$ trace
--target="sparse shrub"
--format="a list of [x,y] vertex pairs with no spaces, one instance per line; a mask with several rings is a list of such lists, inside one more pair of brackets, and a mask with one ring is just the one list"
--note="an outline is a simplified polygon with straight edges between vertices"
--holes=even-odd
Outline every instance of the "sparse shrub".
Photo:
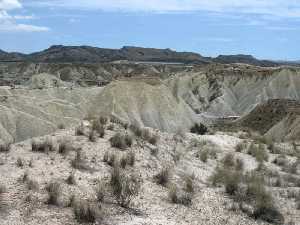
[[179,194],[179,192],[176,186],[177,185],[172,185],[169,187],[169,191],[168,195],[171,202],[175,204],[179,204],[186,205],[186,206],[191,204],[192,200],[192,195],[188,193],[183,193]]
[[103,183],[99,183],[97,187],[96,192],[98,202],[103,202],[105,197],[105,187]]
[[254,143],[251,143],[250,148],[249,146],[248,154],[256,158],[256,159],[259,163],[263,163],[261,162],[265,161],[267,162],[269,157],[268,153],[265,148],[264,145],[260,144],[259,144],[258,148]]
[[143,140],[148,141],[151,137],[152,136],[150,130],[146,128],[142,129],[142,135],[141,135]]
[[80,150],[79,149],[76,153],[76,154],[75,158],[71,161],[71,166],[76,169],[83,170],[88,170],[89,168],[89,167],[85,161],[83,157],[82,151]]
[[63,138],[59,144],[58,148],[58,152],[63,155],[69,154],[67,153],[72,150],[73,150],[73,148],[70,142],[65,138]]
[[273,163],[274,163],[279,166],[282,167],[283,167],[287,166],[288,162],[288,161],[285,155],[282,154],[280,155],[274,159]]
[[243,141],[243,142],[238,143],[235,147],[235,151],[238,152],[243,152],[243,150],[245,150],[247,146],[247,143]]
[[185,187],[185,191],[189,193],[194,193],[194,176],[192,175],[186,175],[184,178]]
[[157,156],[159,151],[158,147],[153,147],[155,148],[150,148],[150,151],[151,155],[156,157]]
[[158,136],[154,135],[152,135],[150,139],[148,141],[150,144],[155,145],[157,144],[158,140]]
[[136,137],[142,137],[142,130],[138,125],[132,124],[131,124],[129,128],[130,128],[130,129],[134,134]]
[[99,135],[102,139],[103,138],[105,134],[105,131],[104,124],[103,124],[98,120],[94,120],[96,121],[93,121],[92,127],[92,131],[96,131]]
[[7,189],[5,185],[1,184],[0,185],[0,195],[7,192]]
[[242,159],[238,158],[236,160],[235,166],[235,170],[238,171],[243,171],[244,169],[244,161]]
[[62,123],[61,122],[58,126],[58,129],[65,129],[65,125]]
[[111,154],[108,159],[107,164],[110,166],[114,166],[116,162],[116,155],[115,154]]
[[126,164],[130,166],[134,166],[135,162],[135,153],[133,151],[129,151],[126,155]]
[[0,152],[9,152],[11,148],[11,144],[9,143],[0,142]]
[[73,208],[76,220],[79,222],[82,222],[93,223],[97,220],[101,220],[102,218],[102,213],[98,206],[89,202],[85,200],[75,202]]
[[237,193],[240,183],[242,180],[242,173],[239,172],[232,169],[230,169],[227,167],[217,167],[215,171],[211,177],[210,176],[210,181],[211,181],[213,185],[222,184],[225,186],[225,190],[229,195],[233,195]]
[[75,185],[76,183],[75,175],[73,171],[68,177],[66,180],[66,182],[70,185]]
[[227,153],[223,159],[222,162],[224,166],[224,167],[229,168],[233,168],[235,166],[235,162],[234,155],[231,153]]
[[23,159],[19,157],[17,160],[17,167],[18,167],[22,168],[24,165]]
[[61,195],[61,187],[60,183],[56,182],[53,182],[49,184],[46,189],[48,192],[48,197],[47,204],[59,206],[60,205],[59,200],[59,199]]
[[88,137],[90,142],[96,142],[96,132],[93,130],[92,129],[89,133]]
[[81,121],[81,124],[75,128],[75,135],[78,136],[84,136],[84,125]]
[[39,141],[35,140],[32,140],[31,144],[32,148],[32,151],[35,152],[41,152],[46,153],[50,151],[55,151],[55,146],[53,140],[51,138],[47,138],[47,139]]
[[109,158],[109,153],[110,152],[106,151],[103,156],[103,162],[108,162]]
[[100,116],[99,119],[100,124],[102,125],[106,125],[108,121],[108,118],[106,117]]
[[21,177],[21,181],[24,183],[28,181],[29,179],[29,175],[27,170],[25,173],[24,171],[24,173]]
[[203,135],[207,133],[208,132],[208,128],[204,125],[200,123],[199,124],[195,124],[190,130],[192,134],[193,133],[200,135]]
[[199,156],[200,160],[205,163],[207,162],[208,158],[209,155],[207,150],[202,150],[201,152],[200,150]]
[[127,147],[131,147],[132,143],[132,137],[126,134],[127,135],[123,135],[119,133],[117,133],[111,138],[110,139],[111,146],[117,148],[122,149],[126,149]]
[[119,168],[120,167],[115,166],[112,171],[111,174],[110,184],[112,192],[119,205],[123,207],[128,207],[130,204],[133,198],[138,195],[141,185],[141,181],[136,175],[132,174],[127,175],[123,173],[122,175]]
[[127,162],[127,160],[125,156],[123,156],[120,160],[120,165],[122,168],[126,168]]
[[159,173],[154,176],[154,180],[155,180],[157,184],[164,186],[166,186],[168,183],[170,179],[170,168],[168,167],[164,167]]
[[107,128],[107,130],[113,131],[114,129],[114,124],[109,124]]
[[38,182],[30,179],[27,181],[27,184],[28,190],[38,190],[39,189],[39,185]]

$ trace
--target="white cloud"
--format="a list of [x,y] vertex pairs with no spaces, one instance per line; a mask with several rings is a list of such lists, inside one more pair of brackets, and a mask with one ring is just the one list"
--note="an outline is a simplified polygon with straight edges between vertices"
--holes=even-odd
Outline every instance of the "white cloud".
[[89,9],[114,10],[129,11],[144,11],[161,12],[184,11],[198,11],[200,10],[216,12],[227,12],[248,13],[252,13],[288,17],[300,17],[300,0],[108,0],[36,0],[27,0],[27,3],[34,5],[58,7]]
[[26,20],[35,18],[33,16],[23,15],[9,15],[8,11],[21,8],[22,6],[19,0],[0,0],[0,32],[14,32],[18,31],[27,32],[38,32],[47,31],[50,29],[49,28],[42,26],[38,26],[29,24],[25,24],[17,23],[16,19],[17,20],[21,20],[19,19]]
[[0,0],[0,10],[13,10],[11,9],[21,8],[22,6],[20,2],[18,1],[20,0]]

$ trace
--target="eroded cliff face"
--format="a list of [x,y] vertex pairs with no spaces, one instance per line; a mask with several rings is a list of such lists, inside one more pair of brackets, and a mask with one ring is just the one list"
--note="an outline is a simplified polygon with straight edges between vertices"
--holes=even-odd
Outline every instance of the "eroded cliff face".
[[[70,125],[78,122],[82,119],[91,115],[102,115],[113,116],[127,123],[136,123],[142,126],[146,126],[169,132],[176,132],[182,129],[187,130],[196,122],[205,122],[210,119],[232,116],[246,117],[258,105],[270,99],[276,99],[299,100],[300,92],[300,70],[291,68],[262,68],[244,65],[211,65],[206,67],[198,67],[174,73],[168,73],[167,79],[159,79],[148,74],[129,78],[125,80],[121,77],[113,81],[105,87],[92,87],[86,88],[78,87],[72,88],[69,82],[56,81],[60,87],[52,88],[51,83],[59,77],[45,74],[31,77],[27,86],[20,89],[10,89],[4,87],[0,89],[0,125],[1,140],[18,141],[52,132],[61,124]],[[46,85],[38,89],[32,89],[33,80],[40,87],[39,81],[46,79]],[[262,132],[267,133],[275,124]],[[286,124],[292,124],[290,118]]]
[[221,70],[205,70],[193,73],[181,73],[176,77],[171,78],[166,81],[170,88],[185,100],[196,113],[205,113],[216,117],[239,116],[247,114],[257,105],[271,99],[288,99],[299,100],[300,94],[300,70],[284,68],[285,69],[261,69],[255,68],[242,70],[241,68],[228,67]]

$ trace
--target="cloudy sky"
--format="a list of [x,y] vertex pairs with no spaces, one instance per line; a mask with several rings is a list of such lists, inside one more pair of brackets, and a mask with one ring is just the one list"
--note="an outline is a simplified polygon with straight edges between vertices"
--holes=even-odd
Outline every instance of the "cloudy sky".
[[221,54],[251,54],[259,58],[291,60],[300,59],[300,0],[0,0],[0,49],[8,51],[19,51],[28,53],[41,50],[55,44],[74,45],[89,45],[108,48],[119,48],[126,45],[174,49],[180,51],[194,51],[206,56],[215,56]]

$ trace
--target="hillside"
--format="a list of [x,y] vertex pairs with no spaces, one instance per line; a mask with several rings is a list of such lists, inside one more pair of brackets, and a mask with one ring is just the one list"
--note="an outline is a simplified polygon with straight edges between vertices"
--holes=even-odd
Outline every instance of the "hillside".
[[285,62],[266,60],[260,60],[250,55],[244,55],[240,54],[236,55],[221,55],[215,58],[205,57],[197,53],[189,52],[179,52],[169,49],[144,48],[140,47],[125,46],[120,49],[111,49],[86,46],[73,46],[53,45],[47,49],[29,54],[13,53],[9,53],[2,51],[0,53],[0,61],[19,61],[23,62],[25,61],[29,62],[60,63],[104,63],[123,60],[127,61],[142,62],[153,62],[193,64],[199,64],[204,65],[210,63],[219,63],[224,64],[241,63],[264,67],[273,67],[283,65],[290,65],[297,66],[297,62]]

